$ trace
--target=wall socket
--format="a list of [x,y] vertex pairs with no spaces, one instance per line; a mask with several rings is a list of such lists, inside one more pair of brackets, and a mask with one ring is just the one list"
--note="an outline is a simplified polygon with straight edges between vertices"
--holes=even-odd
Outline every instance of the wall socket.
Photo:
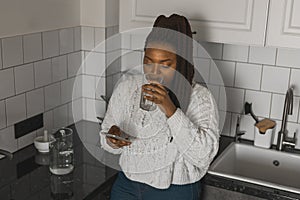
[[43,127],[44,126],[43,119],[43,113],[37,115],[20,122],[15,124],[14,126],[15,132],[15,137],[16,139],[34,131]]

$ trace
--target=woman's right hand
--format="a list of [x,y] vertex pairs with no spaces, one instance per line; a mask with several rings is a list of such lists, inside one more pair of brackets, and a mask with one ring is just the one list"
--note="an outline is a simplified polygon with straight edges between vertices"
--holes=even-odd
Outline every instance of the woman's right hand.
[[[114,148],[119,148],[125,146],[127,146],[131,144],[131,142],[128,142],[116,139],[110,137],[106,137],[106,140],[108,144]],[[119,127],[115,125],[114,125],[109,129],[108,133],[113,134],[119,136],[121,135],[121,131]]]

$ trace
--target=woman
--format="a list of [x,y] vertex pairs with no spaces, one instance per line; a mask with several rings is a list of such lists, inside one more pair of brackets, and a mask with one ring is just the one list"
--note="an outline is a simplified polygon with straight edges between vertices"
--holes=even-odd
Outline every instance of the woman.
[[[153,73],[162,75],[164,79],[163,84],[155,83],[144,85],[140,76],[134,76],[120,83],[113,92],[102,127],[100,134],[102,148],[114,154],[121,154],[119,162],[122,169],[112,188],[111,200],[129,200],[133,199],[154,200],[158,199],[169,200],[200,200],[200,180],[206,173],[210,163],[218,150],[218,141],[219,137],[217,108],[212,95],[206,88],[194,82],[194,67],[192,63],[193,50],[191,26],[185,17],[174,14],[169,17],[159,16],[154,23],[154,27],[146,39],[144,59],[144,73]],[[157,109],[150,111],[142,110],[139,105],[141,90],[147,95],[143,97],[157,105]],[[135,137],[130,143],[106,137],[104,131],[120,136],[121,130]]]

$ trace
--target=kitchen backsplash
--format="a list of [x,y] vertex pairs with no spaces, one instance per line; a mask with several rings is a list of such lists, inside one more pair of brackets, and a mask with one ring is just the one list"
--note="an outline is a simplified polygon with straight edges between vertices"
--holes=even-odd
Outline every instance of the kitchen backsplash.
[[[294,98],[293,115],[288,117],[288,122],[287,127],[289,136],[293,136],[294,131],[300,134],[299,100],[300,96],[300,49],[292,49],[238,45],[200,42],[201,46],[194,48],[194,65],[201,69],[201,74],[206,80],[220,108],[220,123],[225,122],[222,128],[222,135],[234,137],[235,133],[237,116],[242,113],[240,129],[247,132],[242,138],[254,140],[254,119],[249,115],[242,115],[245,101],[252,103],[252,107],[255,114],[260,118],[270,118],[275,120],[277,124],[273,143],[275,144],[277,140],[277,133],[281,127],[281,123],[285,94],[290,85],[294,85]],[[130,43],[124,43],[123,50],[124,58],[122,58],[122,71],[126,71],[132,66],[138,66],[142,62],[143,52],[134,47],[141,46],[142,42],[136,37],[135,40],[131,39]],[[202,47],[208,52],[216,65],[223,79],[225,87],[225,91],[211,84],[213,79],[216,74],[212,72],[210,59],[204,57]],[[224,101],[219,97],[223,96],[226,91],[227,101],[227,109],[224,109]]]
[[[14,152],[32,143],[34,137],[42,133],[43,129],[53,130],[73,123],[80,120],[97,121],[96,116],[104,116],[106,105],[101,96],[110,97],[114,85],[125,71],[133,66],[141,65],[143,54],[142,50],[136,50],[136,42],[141,43],[132,39],[116,37],[106,43],[103,49],[102,41],[119,32],[117,26],[103,28],[95,27],[74,27],[0,39],[0,148]],[[261,118],[267,117],[277,121],[276,134],[280,128],[285,94],[289,85],[295,85],[294,95],[295,93],[293,115],[288,118],[288,125],[289,135],[300,130],[299,106],[300,92],[300,49],[291,49],[264,47],[259,47],[201,42],[202,46],[208,51],[222,75],[225,86],[225,91],[212,87],[212,91],[219,106],[222,107],[222,101],[219,97],[226,91],[227,101],[227,111],[220,111],[220,118],[225,122],[222,131],[222,135],[234,136],[237,115],[243,112],[243,105],[247,101],[252,103],[254,112]],[[14,124],[41,113],[44,117],[44,128],[33,132],[17,139],[14,136]],[[213,74],[206,60],[199,49],[194,48],[194,63],[200,67],[205,68],[202,74],[210,84]],[[254,140],[254,120],[249,116],[242,116],[240,129],[248,132],[242,138]],[[78,77],[80,85],[79,93],[72,97],[74,82]],[[74,120],[72,104],[80,112]],[[112,47],[118,47],[122,43],[122,49]],[[105,70],[106,65],[110,66]]]
[[[62,29],[4,38],[0,38],[0,148],[14,152],[32,143],[34,138],[42,133],[44,129],[52,131],[58,128],[66,126],[83,119],[90,119],[95,118],[94,107],[91,103],[97,106],[97,115],[104,115],[106,104],[99,96],[105,95],[105,73],[100,75],[95,75],[89,72],[95,66],[99,66],[104,69],[105,61],[105,56],[104,52],[90,52],[94,47],[103,41],[107,30],[116,29],[115,27],[97,28],[99,27],[72,27]],[[15,140],[14,127],[15,124],[36,115],[43,112],[44,127]],[[77,77],[80,81],[81,87],[77,93],[72,99],[73,88],[74,82]],[[96,80],[102,82],[98,84],[99,90],[96,97],[96,93],[90,95],[89,88],[96,88]],[[92,58],[80,68],[84,57],[91,54]],[[77,116],[74,120],[72,111],[72,104],[77,108]]]
[[[245,46],[225,44],[207,43],[203,45],[214,60],[224,80],[227,99],[227,112],[220,112],[221,117],[227,116],[222,133],[223,135],[234,136],[235,132],[237,115],[243,112],[243,107],[245,102],[251,102],[254,113],[260,118],[270,118],[276,121],[276,133],[273,142],[275,144],[277,140],[277,132],[280,130],[285,96],[286,91],[290,85],[294,85],[294,96],[293,115],[289,116],[287,128],[290,136],[293,136],[293,132],[300,132],[299,106],[300,86],[300,49],[291,49],[264,47]],[[254,119],[249,115],[242,115],[240,129],[247,131],[243,138],[253,140],[254,138]]]

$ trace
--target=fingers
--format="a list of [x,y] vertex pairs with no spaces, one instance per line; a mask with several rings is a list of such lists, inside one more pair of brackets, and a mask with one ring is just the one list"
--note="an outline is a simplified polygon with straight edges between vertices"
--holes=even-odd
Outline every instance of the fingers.
[[124,146],[128,146],[132,143],[130,142],[128,142],[115,139],[108,137],[106,137],[106,141],[107,140],[115,146],[119,147],[119,148]]
[[167,90],[161,85],[155,84],[146,84],[148,85],[143,85],[143,89],[142,87],[143,92],[147,94],[148,95],[144,95],[144,98],[157,104],[161,104],[167,100],[169,98]]
[[[106,141],[107,139],[108,143],[112,143],[111,144],[120,148],[120,147],[127,146],[131,144],[131,142],[127,142],[122,140],[118,140],[110,137],[106,137]],[[119,136],[121,135],[121,131],[119,127],[115,125],[114,125],[109,129],[108,133]]]
[[120,128],[118,126],[114,125],[109,129],[108,133],[120,136],[121,134]]
[[155,92],[162,95],[167,95],[168,93],[166,89],[164,88],[165,87],[159,84],[146,84],[142,86],[143,93],[144,92],[148,93],[150,91]]

